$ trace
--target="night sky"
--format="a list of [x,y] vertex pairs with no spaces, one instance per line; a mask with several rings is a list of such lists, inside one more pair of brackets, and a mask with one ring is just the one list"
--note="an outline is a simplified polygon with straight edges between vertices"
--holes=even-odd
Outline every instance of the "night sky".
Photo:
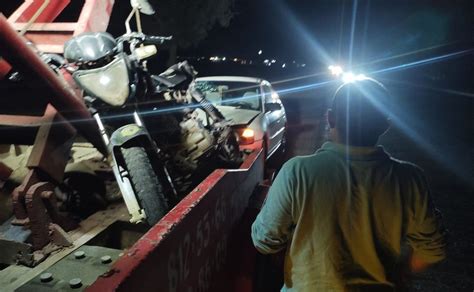
[[[355,1],[334,0],[318,1],[301,0],[297,1],[267,0],[236,0],[235,15],[229,27],[225,28],[217,27],[210,32],[208,38],[191,51],[198,54],[232,55],[246,57],[255,57],[258,50],[262,49],[267,57],[285,60],[299,60],[310,63],[328,63],[324,56],[318,49],[318,45],[335,61],[346,61],[349,57],[349,49],[354,5]],[[353,63],[365,62],[430,47],[455,43],[460,46],[474,40],[474,1],[393,1],[366,0],[357,2],[356,16],[354,30]]]
[[[183,56],[204,56],[219,55],[233,57],[256,58],[258,50],[262,49],[264,58],[276,59],[282,62],[290,62],[294,60],[311,65],[326,65],[330,62],[341,63],[348,63],[351,51],[353,64],[360,64],[428,48],[441,47],[441,51],[426,51],[425,57],[442,52],[450,52],[472,46],[474,39],[474,0],[453,1],[401,0],[394,1],[378,0],[315,0],[235,0],[234,16],[228,27],[215,26],[209,33],[207,38],[194,47],[180,50]],[[130,9],[128,1],[116,1],[113,17],[118,16],[112,24],[114,31],[121,32],[123,28],[123,18]],[[21,0],[13,0],[1,4],[0,10],[8,15]],[[74,9],[67,9],[58,20],[65,20]],[[352,51],[350,48],[352,27],[354,30]],[[76,0],[70,6],[77,6],[81,1]],[[153,31],[152,27],[145,27],[145,31]],[[159,18],[159,0],[156,6]],[[412,60],[404,58],[400,62]],[[352,26],[355,11],[355,20]]]

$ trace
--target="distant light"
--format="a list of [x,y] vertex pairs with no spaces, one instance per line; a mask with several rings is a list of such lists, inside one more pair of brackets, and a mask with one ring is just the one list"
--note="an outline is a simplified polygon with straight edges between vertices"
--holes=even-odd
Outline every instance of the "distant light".
[[286,63],[285,62],[282,66],[282,68],[285,68],[286,67]]
[[265,59],[264,62],[266,64],[270,62],[268,59]]
[[222,61],[226,61],[226,57],[224,57],[223,56]]
[[300,65],[303,67],[304,67],[307,65],[305,64]]
[[234,58],[233,60],[234,62],[238,62],[238,58]]
[[272,59],[271,63],[276,63],[276,60],[274,59]]
[[258,55],[260,55],[264,52],[261,50],[260,50],[258,51]]
[[341,75],[343,72],[343,70],[341,66],[333,65],[329,66],[328,68],[330,71],[332,75],[337,76]]

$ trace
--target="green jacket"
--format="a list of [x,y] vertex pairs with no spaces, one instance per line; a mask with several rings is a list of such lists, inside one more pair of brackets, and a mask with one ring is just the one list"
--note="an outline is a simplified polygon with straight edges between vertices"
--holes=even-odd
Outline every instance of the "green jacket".
[[445,241],[432,205],[427,184],[422,172],[417,166],[391,158],[381,147],[353,147],[327,142],[313,155],[292,158],[283,166],[269,191],[265,204],[252,226],[252,237],[255,247],[264,254],[275,253],[287,248],[284,268],[285,284],[281,291],[365,291],[371,287],[376,291],[397,291],[402,266],[406,265],[405,247],[410,246],[415,254],[429,264],[441,261],[445,256]]

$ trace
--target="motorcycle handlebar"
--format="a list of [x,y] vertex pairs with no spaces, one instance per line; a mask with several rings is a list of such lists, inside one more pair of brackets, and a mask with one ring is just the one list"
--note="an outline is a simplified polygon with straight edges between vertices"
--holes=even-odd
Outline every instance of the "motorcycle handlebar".
[[147,44],[153,45],[151,44],[159,45],[164,43],[164,42],[172,39],[172,36],[162,37],[164,36],[149,36],[142,33],[138,33],[134,32],[132,33],[123,35],[116,40],[120,44],[124,42],[128,42],[134,45]]
[[153,45],[151,44],[158,45],[162,44],[166,41],[168,41],[172,39],[172,36],[165,37],[159,36],[145,36],[143,43]]

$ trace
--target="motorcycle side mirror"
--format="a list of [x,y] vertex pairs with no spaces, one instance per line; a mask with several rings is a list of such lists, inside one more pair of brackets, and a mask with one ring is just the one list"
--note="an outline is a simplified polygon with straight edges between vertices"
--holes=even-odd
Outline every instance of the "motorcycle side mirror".
[[282,107],[280,103],[265,103],[265,111],[268,112],[277,111],[282,109]]
[[130,0],[130,1],[132,8],[137,9],[142,13],[147,15],[151,15],[155,14],[155,11],[151,4],[146,0]]

